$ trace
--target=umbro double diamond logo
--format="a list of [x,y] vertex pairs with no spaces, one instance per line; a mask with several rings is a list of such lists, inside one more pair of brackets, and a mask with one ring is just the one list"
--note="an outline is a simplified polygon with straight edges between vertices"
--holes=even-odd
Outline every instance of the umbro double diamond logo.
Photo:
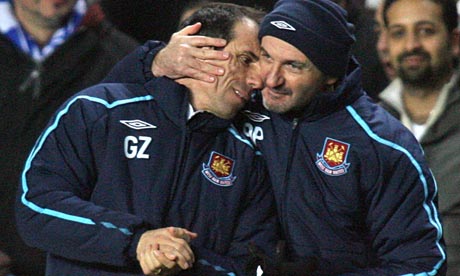
[[279,29],[287,30],[292,31],[296,31],[296,30],[293,26],[288,23],[284,21],[271,21],[270,23]]
[[157,126],[151,124],[137,119],[135,120],[120,120],[120,124],[121,123],[129,127],[130,128],[137,130],[157,128]]

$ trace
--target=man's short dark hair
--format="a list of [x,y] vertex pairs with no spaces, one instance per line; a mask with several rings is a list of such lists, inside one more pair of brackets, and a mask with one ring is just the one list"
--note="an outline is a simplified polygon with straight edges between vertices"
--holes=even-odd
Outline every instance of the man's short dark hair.
[[225,39],[230,42],[234,37],[234,25],[246,18],[253,20],[259,24],[265,14],[262,10],[230,3],[223,3],[213,2],[203,5],[200,9],[195,12],[182,23],[179,28],[181,29],[185,26],[201,22],[202,26],[198,34],[201,35]]
[[[450,34],[458,25],[458,15],[456,1],[454,0],[429,0],[441,6],[443,20]],[[385,0],[384,4],[383,13],[384,22],[386,27],[388,27],[388,23],[387,12],[391,5],[397,1],[399,0]]]

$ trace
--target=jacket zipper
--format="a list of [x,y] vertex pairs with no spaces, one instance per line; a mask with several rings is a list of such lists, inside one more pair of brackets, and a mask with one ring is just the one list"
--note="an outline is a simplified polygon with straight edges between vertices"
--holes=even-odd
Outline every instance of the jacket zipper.
[[289,234],[288,225],[284,219],[285,207],[287,200],[287,192],[289,182],[289,178],[290,170],[292,165],[294,153],[296,146],[296,142],[299,130],[298,126],[299,120],[300,119],[296,118],[292,121],[292,135],[290,141],[288,156],[287,164],[285,172],[285,176],[283,182],[283,187],[282,185],[283,193],[282,198],[281,213],[280,215],[282,219],[282,224],[285,231],[285,236],[286,240],[290,239],[288,238]]
[[19,87],[19,91],[21,92],[25,92],[30,88],[32,88],[32,99],[36,99],[40,96],[41,92],[41,76],[43,68],[41,63],[36,61],[35,66],[35,67],[24,81]]
[[185,166],[189,151],[189,143],[191,131],[189,126],[187,125],[186,124],[185,136],[183,140],[181,148],[182,148],[182,154],[180,157],[180,161],[178,173],[177,173],[171,188],[170,193],[168,197],[167,208],[166,207],[167,216],[165,216],[164,220],[165,220],[163,225],[169,226],[170,225],[169,216],[170,216],[169,211],[170,210],[176,193],[181,180],[181,176]]

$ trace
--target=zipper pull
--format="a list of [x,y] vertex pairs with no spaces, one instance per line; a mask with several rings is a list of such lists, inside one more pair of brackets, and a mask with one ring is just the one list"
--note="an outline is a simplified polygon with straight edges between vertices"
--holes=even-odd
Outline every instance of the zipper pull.
[[26,79],[19,87],[19,92],[23,92],[27,91],[30,87],[33,87],[32,97],[33,99],[37,99],[40,95],[41,89],[41,64],[37,62],[35,69],[32,70],[32,71]]
[[292,129],[295,129],[297,127],[299,119],[298,118],[294,118],[292,124]]

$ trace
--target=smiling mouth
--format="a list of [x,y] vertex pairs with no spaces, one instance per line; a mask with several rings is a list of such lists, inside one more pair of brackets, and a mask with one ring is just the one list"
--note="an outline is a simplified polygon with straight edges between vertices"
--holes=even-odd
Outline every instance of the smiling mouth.
[[235,94],[246,102],[249,101],[250,98],[249,93],[242,92],[242,91],[234,89]]

